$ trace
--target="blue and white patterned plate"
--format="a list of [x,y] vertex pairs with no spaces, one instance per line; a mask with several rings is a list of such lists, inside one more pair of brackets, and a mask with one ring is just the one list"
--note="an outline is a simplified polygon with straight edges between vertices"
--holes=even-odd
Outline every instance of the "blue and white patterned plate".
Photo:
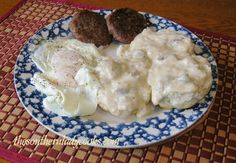
[[[152,116],[141,119],[132,118],[134,119],[125,120],[114,117],[107,113],[100,111],[96,112],[94,116],[78,117],[71,118],[65,116],[63,117],[51,112],[44,108],[42,102],[46,95],[44,95],[35,89],[34,85],[31,84],[31,78],[35,73],[40,72],[32,60],[31,57],[36,47],[43,41],[48,40],[52,40],[58,37],[70,37],[70,32],[68,28],[68,24],[71,19],[71,16],[63,18],[43,28],[30,38],[21,51],[17,59],[15,67],[14,78],[15,86],[19,97],[26,110],[42,125],[54,133],[69,139],[75,139],[82,144],[87,144],[92,146],[114,148],[123,148],[138,147],[163,142],[178,135],[189,129],[208,113],[210,106],[214,99],[216,93],[218,77],[217,72],[217,66],[213,56],[209,50],[200,39],[187,29],[175,23],[164,18],[146,13],[142,13],[152,22],[157,30],[169,28],[178,31],[180,31],[188,35],[197,46],[195,47],[200,47],[199,54],[208,59],[211,65],[213,82],[209,93],[198,103],[189,109],[174,109],[168,110],[156,109],[156,112]],[[104,16],[112,12],[109,10],[95,10]]]

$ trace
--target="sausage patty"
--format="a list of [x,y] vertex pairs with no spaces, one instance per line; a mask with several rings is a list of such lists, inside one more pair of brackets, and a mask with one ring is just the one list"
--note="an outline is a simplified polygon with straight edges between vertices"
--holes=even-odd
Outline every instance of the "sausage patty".
[[97,47],[103,45],[107,45],[111,43],[112,41],[112,35],[110,35],[107,27],[105,18],[97,13],[90,11],[86,10],[82,10],[73,16],[73,17],[70,23],[69,24],[69,28],[71,31],[73,36],[77,39],[83,42],[88,43],[94,43]]
[[115,39],[123,43],[130,43],[135,37],[137,35],[143,31],[143,29],[147,27],[150,23],[143,15],[132,9],[126,8],[122,8],[116,10],[109,15],[108,16],[106,19],[107,24],[109,32],[112,34]]

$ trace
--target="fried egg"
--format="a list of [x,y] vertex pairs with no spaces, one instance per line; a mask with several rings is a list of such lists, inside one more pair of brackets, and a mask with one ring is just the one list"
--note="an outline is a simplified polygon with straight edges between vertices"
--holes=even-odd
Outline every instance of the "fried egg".
[[99,59],[100,55],[95,46],[91,44],[86,44],[74,39],[60,39],[52,42],[47,42],[42,44],[35,52],[32,59],[37,66],[42,72],[34,75],[32,82],[35,86],[37,90],[39,90],[47,96],[43,101],[43,105],[48,109],[60,115],[75,116],[80,115],[80,116],[93,114],[97,108],[97,94],[99,85],[91,67],[97,64],[97,59]]

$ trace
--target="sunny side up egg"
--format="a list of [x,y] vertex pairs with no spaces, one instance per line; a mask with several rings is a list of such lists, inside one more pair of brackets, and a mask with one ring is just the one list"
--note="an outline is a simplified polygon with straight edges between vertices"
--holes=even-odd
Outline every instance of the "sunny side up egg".
[[100,55],[95,46],[91,44],[86,44],[81,42],[74,39],[59,39],[52,42],[48,42],[44,43],[37,49],[32,57],[32,59],[37,66],[42,72],[34,75],[32,82],[35,86],[37,90],[39,90],[47,96],[43,101],[43,105],[48,109],[60,115],[73,116],[82,115],[89,115],[95,112],[97,108],[97,98],[98,84],[97,80],[92,71],[91,66],[96,65],[97,60]]

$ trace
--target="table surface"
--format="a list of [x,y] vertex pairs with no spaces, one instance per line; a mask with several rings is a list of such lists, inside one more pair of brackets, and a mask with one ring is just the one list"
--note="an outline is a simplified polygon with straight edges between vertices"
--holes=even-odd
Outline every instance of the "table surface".
[[[197,28],[217,33],[228,35],[236,38],[236,0],[223,0],[225,1],[217,0],[212,1],[210,0],[199,0],[195,1],[185,0],[167,0],[169,1],[163,0],[138,0],[140,1],[132,0],[121,0],[123,1],[116,0],[112,1],[108,0],[99,1],[95,0],[73,0],[73,1],[91,5],[104,8],[112,8],[129,7],[141,11],[150,12],[150,13],[164,17],[183,25]],[[21,0],[0,0],[1,7],[0,8],[0,16],[4,13],[15,4]]]

